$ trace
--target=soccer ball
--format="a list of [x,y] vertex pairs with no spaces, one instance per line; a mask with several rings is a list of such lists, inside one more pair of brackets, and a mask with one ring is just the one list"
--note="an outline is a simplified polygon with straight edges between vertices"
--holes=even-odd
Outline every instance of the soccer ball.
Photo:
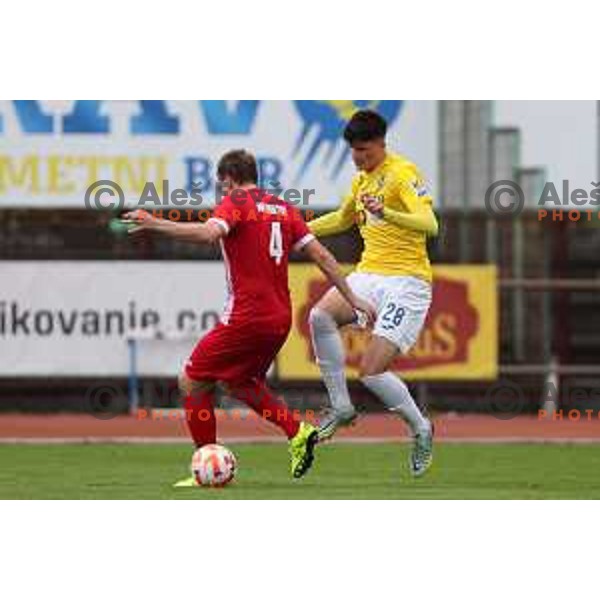
[[197,484],[201,486],[217,487],[221,487],[226,485],[232,481],[236,473],[237,463],[235,456],[228,448],[217,444],[210,444],[201,447],[195,451],[192,457],[191,466],[192,474]]

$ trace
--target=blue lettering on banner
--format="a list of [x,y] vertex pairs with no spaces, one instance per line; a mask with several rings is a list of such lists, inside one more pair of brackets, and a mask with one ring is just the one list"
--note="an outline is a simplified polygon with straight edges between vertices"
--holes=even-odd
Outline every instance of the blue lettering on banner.
[[[214,189],[216,183],[213,177],[214,171],[213,161],[209,158],[204,156],[189,156],[184,158],[184,162],[186,167],[186,189],[188,192],[195,189],[205,193]],[[270,156],[258,156],[257,161],[260,184],[266,188],[270,188],[280,182],[283,169],[283,164],[278,158]]]
[[[232,107],[225,101],[213,100],[197,102],[206,122],[207,129],[210,134],[219,135],[229,134],[248,135],[252,131],[258,111],[259,100],[241,100]],[[130,132],[135,135],[162,134],[178,134],[180,130],[179,118],[168,113],[165,101],[155,100],[141,100],[141,114],[131,117]],[[73,111],[63,117],[63,134],[89,134],[110,133],[109,117],[101,114],[102,104],[106,101],[90,100],[79,100],[74,103]],[[39,102],[34,100],[21,100],[13,102],[21,129],[26,133],[54,133],[53,116],[43,112]],[[0,116],[0,132],[3,131],[3,122]]]
[[214,100],[210,101],[198,101],[205,116],[208,132],[212,134],[231,134],[246,135],[250,133],[256,118],[259,102],[256,100],[244,100],[237,102],[235,108],[230,109],[225,101],[219,100]]
[[142,111],[140,115],[133,117],[131,123],[131,134],[178,134],[180,130],[178,118],[167,113],[165,101],[149,100],[142,100],[140,103]]
[[[52,133],[53,129],[53,119],[52,115],[44,113],[41,108],[38,101],[32,100],[21,100],[13,102],[18,120],[19,120],[22,130],[26,133]],[[0,131],[2,131],[2,121],[0,116]]]
[[100,109],[103,101],[80,100],[75,102],[73,110],[71,113],[63,117],[63,133],[68,134],[79,134],[83,133],[90,134],[104,134],[110,132],[109,121],[108,117],[100,115]]

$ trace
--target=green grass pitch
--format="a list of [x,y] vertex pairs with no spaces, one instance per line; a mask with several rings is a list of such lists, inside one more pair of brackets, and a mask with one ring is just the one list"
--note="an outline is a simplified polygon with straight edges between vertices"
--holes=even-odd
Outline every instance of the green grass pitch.
[[173,489],[170,484],[186,474],[191,451],[186,445],[0,445],[0,498],[5,499],[385,499],[522,499],[545,498],[600,498],[600,445],[544,445],[440,444],[436,446],[435,462],[431,472],[419,481],[412,480],[407,469],[408,446],[392,444],[329,444],[320,448],[313,468],[302,480],[294,481],[289,477],[287,449],[284,444],[231,445],[238,458],[239,468],[235,483],[223,489]]

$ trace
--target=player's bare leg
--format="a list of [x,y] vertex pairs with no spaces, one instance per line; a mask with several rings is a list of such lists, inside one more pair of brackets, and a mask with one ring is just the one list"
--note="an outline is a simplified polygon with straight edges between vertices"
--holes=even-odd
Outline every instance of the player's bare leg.
[[311,311],[309,321],[314,352],[330,399],[331,409],[324,412],[319,422],[319,439],[323,441],[331,437],[338,427],[351,425],[355,420],[357,415],[349,395],[345,373],[345,354],[339,328],[355,321],[356,317],[355,312],[342,296],[337,289],[331,288]]
[[363,356],[360,371],[361,381],[367,388],[380,398],[390,411],[398,413],[410,427],[413,434],[413,447],[410,460],[411,473],[415,476],[419,476],[424,474],[432,464],[433,450],[433,427],[429,420],[425,418],[417,406],[405,383],[388,369],[398,353],[398,347],[390,341],[374,334],[372,340]]

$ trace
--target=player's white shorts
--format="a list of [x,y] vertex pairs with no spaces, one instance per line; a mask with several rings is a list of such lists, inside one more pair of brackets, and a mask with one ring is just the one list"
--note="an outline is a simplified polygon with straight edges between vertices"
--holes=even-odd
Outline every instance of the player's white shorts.
[[432,300],[432,289],[429,283],[419,278],[408,276],[393,276],[365,273],[353,273],[348,276],[347,281],[354,293],[374,305],[378,314],[373,333],[388,340],[397,346],[402,353],[406,353],[415,343],[424,324]]

